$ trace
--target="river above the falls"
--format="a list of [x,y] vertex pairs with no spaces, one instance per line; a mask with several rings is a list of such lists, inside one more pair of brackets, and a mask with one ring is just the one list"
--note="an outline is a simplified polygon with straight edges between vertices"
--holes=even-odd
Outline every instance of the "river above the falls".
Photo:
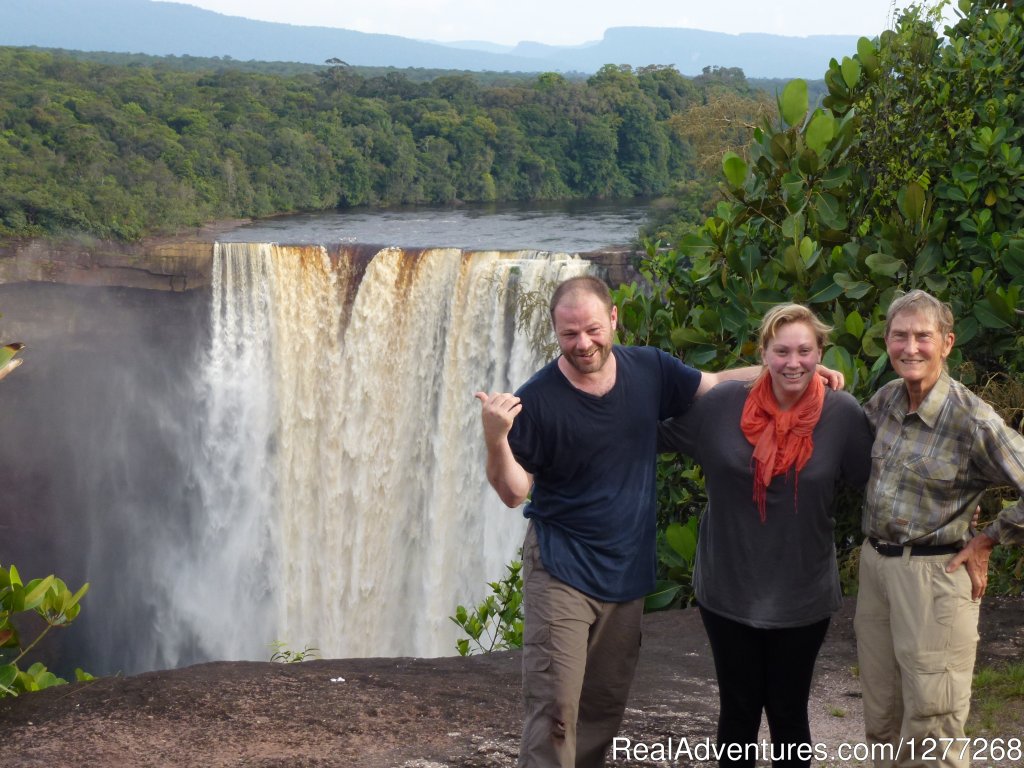
[[650,207],[649,200],[611,200],[516,204],[468,204],[456,206],[411,206],[382,209],[365,208],[282,216],[250,222],[220,234],[217,238],[223,242],[272,242],[284,244],[373,244],[413,248],[451,247],[472,250],[533,250],[574,253],[601,251],[631,245],[636,241],[639,228],[646,220]]

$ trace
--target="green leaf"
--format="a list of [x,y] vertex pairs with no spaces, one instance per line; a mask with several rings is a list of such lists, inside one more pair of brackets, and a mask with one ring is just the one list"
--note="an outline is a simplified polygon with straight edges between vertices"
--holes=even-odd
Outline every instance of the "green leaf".
[[883,320],[869,327],[864,333],[862,340],[862,348],[867,355],[872,358],[878,357],[886,353],[884,340],[885,324]]
[[783,303],[787,301],[787,295],[781,291],[765,288],[754,290],[752,297],[752,304],[755,311],[759,314],[763,314],[769,309],[777,304]]
[[644,612],[650,612],[667,609],[672,603],[681,589],[681,585],[674,582],[666,581],[657,581],[654,591],[645,597],[644,606]]
[[846,379],[846,387],[851,389],[855,386],[856,380],[856,367],[853,359],[849,352],[844,348],[839,346],[830,346],[825,352],[822,358],[822,363],[827,367],[840,371]]
[[842,167],[830,170],[822,176],[819,183],[823,189],[835,189],[844,185],[850,178],[851,173],[849,166],[842,166]]
[[785,133],[778,133],[773,135],[770,144],[771,157],[780,163],[788,160],[793,153],[793,147],[791,137]]
[[702,345],[694,347],[686,353],[685,361],[695,368],[706,364],[714,360],[718,354],[718,350],[716,346],[712,345]]
[[677,246],[679,253],[692,259],[698,258],[714,248],[714,244],[707,238],[695,233],[690,233],[681,238]]
[[870,75],[877,71],[878,67],[878,59],[877,50],[871,40],[865,37],[861,37],[858,41],[857,46],[857,54],[864,69]]
[[883,351],[881,355],[876,359],[870,370],[868,382],[868,387],[872,388],[876,388],[883,373],[887,370],[889,361],[887,352]]
[[24,348],[24,344],[20,343],[9,343],[0,347],[0,370],[3,370],[20,350]]
[[787,84],[782,93],[779,100],[779,110],[785,125],[794,126],[801,122],[808,109],[808,94],[807,83],[802,79],[794,79]]
[[854,310],[846,317],[845,326],[846,331],[859,339],[862,337],[865,327],[865,323],[863,318],[857,310]]
[[50,575],[43,579],[33,580],[28,583],[23,599],[21,610],[33,610],[42,603],[47,598],[47,593],[54,584],[54,576]]
[[804,236],[800,242],[799,247],[799,253],[806,266],[811,266],[811,260],[815,253],[815,242],[810,237]]
[[71,598],[68,604],[68,608],[77,607],[80,600],[88,591],[89,587],[89,583],[85,583]]
[[833,275],[834,281],[843,288],[844,295],[852,299],[860,299],[867,295],[874,287],[869,283],[853,279],[849,274],[840,272]]
[[706,332],[697,328],[690,326],[674,327],[670,333],[670,338],[674,347],[681,349],[700,344],[705,344],[709,342],[710,338]]
[[991,289],[986,292],[986,300],[992,312],[1005,322],[1012,327],[1015,321],[1014,312],[1006,298],[996,289]]
[[942,247],[937,243],[928,243],[921,251],[915,261],[914,270],[915,275],[923,276],[932,272],[942,260]]
[[827,228],[840,231],[846,228],[848,221],[846,215],[842,210],[838,199],[829,193],[825,192],[816,193],[816,210],[820,220]]
[[806,146],[800,154],[798,161],[798,168],[802,174],[809,176],[817,175],[821,168],[821,158],[814,150]]
[[906,269],[906,263],[887,254],[878,252],[870,255],[864,261],[871,270],[872,274],[881,275],[888,277],[894,277]]
[[973,306],[973,315],[983,327],[994,330],[1003,330],[1012,327],[998,315],[987,301],[983,302],[980,301]]
[[781,230],[784,237],[797,241],[804,235],[804,216],[800,213],[796,213],[788,216],[784,219],[781,226]]
[[917,222],[921,220],[925,205],[925,190],[916,182],[912,182],[898,192],[897,199],[897,203],[900,210],[906,219],[913,222]]
[[785,195],[787,201],[799,201],[802,208],[803,203],[803,197],[805,193],[805,181],[803,177],[795,173],[786,173],[782,179],[782,185]]
[[0,666],[0,697],[6,695],[17,696],[17,692],[13,688],[14,683],[18,675],[18,668],[12,664]]
[[1016,247],[1012,243],[1003,256],[1003,266],[1009,272],[1011,276],[1017,278],[1024,277],[1024,248]]
[[687,560],[687,562],[692,563],[696,551],[697,541],[696,537],[691,529],[678,523],[671,523],[665,531],[665,536],[666,540],[673,550]]
[[973,340],[977,335],[979,331],[979,324],[975,317],[971,316],[966,316],[957,320],[955,324],[955,346],[962,346]]
[[700,315],[698,321],[700,327],[709,332],[713,333],[718,331],[721,327],[719,314],[715,309],[706,308]]
[[811,287],[810,294],[805,302],[812,304],[829,302],[843,294],[843,288],[835,282],[831,275],[826,274],[821,276]]
[[785,273],[793,279],[798,280],[804,271],[804,266],[800,254],[799,248],[793,245],[789,245],[783,250],[782,267]]
[[731,187],[736,188],[742,187],[747,175],[748,167],[743,158],[732,152],[726,152],[723,161],[723,171]]
[[861,345],[860,338],[847,332],[843,332],[835,340],[835,344],[843,347],[852,353],[859,354],[861,350]]
[[745,277],[749,277],[757,268],[762,263],[763,258],[759,249],[755,244],[748,244],[743,249],[740,255],[740,268]]
[[843,79],[848,88],[852,89],[857,83],[860,77],[861,71],[861,66],[860,62],[849,57],[844,57],[842,61],[841,68]]

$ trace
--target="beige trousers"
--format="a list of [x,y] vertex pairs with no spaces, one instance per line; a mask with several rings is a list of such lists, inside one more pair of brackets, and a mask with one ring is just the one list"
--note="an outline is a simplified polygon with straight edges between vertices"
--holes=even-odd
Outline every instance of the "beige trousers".
[[590,597],[551,576],[541,564],[535,531],[531,522],[523,547],[525,616],[523,658],[524,725],[518,765],[522,768],[599,768],[620,726],[639,653],[643,599],[623,603],[606,603]]
[[[861,549],[858,595],[855,622],[866,735],[877,768],[921,766],[959,768],[969,765],[970,750],[964,750],[964,727],[969,711],[972,679],[978,636],[979,601],[971,600],[971,583],[964,567],[947,574],[944,567],[952,555],[910,556],[908,548],[901,557],[883,557],[866,540]],[[939,739],[961,739],[949,746]]]

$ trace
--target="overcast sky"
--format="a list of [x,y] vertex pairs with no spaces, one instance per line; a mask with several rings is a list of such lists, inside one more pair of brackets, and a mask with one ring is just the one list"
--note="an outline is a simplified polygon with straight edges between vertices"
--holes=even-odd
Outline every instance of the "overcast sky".
[[524,40],[561,45],[572,45],[600,39],[605,29],[616,26],[683,27],[728,33],[759,32],[786,35],[838,34],[874,36],[885,29],[893,7],[907,7],[911,0],[723,0],[716,2],[702,0],[484,0],[326,0],[186,0],[188,4],[234,16],[292,24],[336,27],[365,32],[393,34],[409,38],[447,42],[474,40],[511,45]]

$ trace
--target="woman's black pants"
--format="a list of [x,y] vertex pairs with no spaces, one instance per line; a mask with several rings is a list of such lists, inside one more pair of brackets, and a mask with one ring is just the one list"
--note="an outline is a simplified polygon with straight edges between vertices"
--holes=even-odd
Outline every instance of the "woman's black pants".
[[[754,765],[756,758],[770,758],[773,768],[807,768],[812,757],[808,716],[808,701],[815,662],[830,622],[828,618],[807,626],[773,629],[755,628],[729,619],[700,607],[700,612],[712,649],[719,687],[720,707],[717,742],[723,752],[719,765],[747,768]],[[771,739],[771,746],[757,745],[762,710],[766,713]]]

